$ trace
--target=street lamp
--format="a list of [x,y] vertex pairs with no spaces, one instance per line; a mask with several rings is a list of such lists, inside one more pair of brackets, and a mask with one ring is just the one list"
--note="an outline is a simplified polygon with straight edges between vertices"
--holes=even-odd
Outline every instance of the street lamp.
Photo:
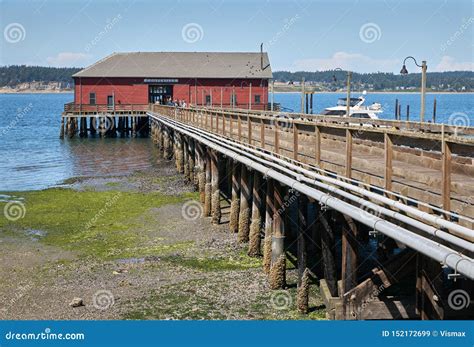
[[421,90],[421,103],[420,118],[420,122],[424,122],[425,111],[425,107],[426,85],[426,79],[427,65],[426,61],[422,61],[422,65],[419,65],[414,57],[410,56],[409,56],[404,59],[402,68],[400,72],[401,75],[407,75],[408,71],[406,67],[406,63],[407,59],[412,59],[416,65],[422,69]]
[[[350,117],[350,86],[352,73],[351,71],[347,71],[347,87],[346,106],[346,116],[349,117]],[[337,68],[333,70],[336,71],[344,71],[344,70],[340,68]],[[333,80],[336,81],[337,81],[335,74],[333,76]]]

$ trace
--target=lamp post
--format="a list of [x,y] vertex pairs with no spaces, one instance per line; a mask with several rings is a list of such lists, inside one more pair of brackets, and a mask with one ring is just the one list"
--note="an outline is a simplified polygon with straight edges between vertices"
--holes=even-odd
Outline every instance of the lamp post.
[[425,107],[426,85],[426,79],[427,65],[426,61],[422,61],[422,65],[419,65],[414,57],[410,56],[409,56],[404,59],[402,68],[400,72],[401,75],[407,75],[408,71],[406,67],[406,63],[407,59],[412,59],[416,65],[422,69],[421,88],[421,103],[420,118],[420,122],[424,122],[425,111]]
[[[350,117],[350,92],[351,94],[350,88],[352,72],[351,71],[347,71],[347,84],[346,89],[347,87],[346,106],[346,116],[349,117]],[[345,71],[340,68],[337,68],[333,70],[336,71]],[[337,80],[334,74],[333,77],[334,81],[338,81]]]

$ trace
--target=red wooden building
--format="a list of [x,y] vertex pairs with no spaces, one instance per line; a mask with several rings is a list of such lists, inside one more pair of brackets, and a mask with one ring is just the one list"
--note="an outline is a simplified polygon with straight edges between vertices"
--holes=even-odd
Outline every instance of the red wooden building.
[[73,76],[75,83],[75,91],[74,106],[83,110],[99,105],[117,108],[133,105],[147,105],[151,103],[166,103],[170,100],[184,102],[188,105],[233,108],[265,109],[268,104],[268,87],[272,74],[267,53],[166,52],[135,52],[131,53],[115,53],[80,71]]

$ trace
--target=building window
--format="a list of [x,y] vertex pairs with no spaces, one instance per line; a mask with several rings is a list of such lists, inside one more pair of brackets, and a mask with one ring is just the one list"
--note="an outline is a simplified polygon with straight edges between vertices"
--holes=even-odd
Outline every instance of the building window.
[[89,104],[92,105],[96,105],[96,93],[90,93],[89,96]]
[[206,105],[211,105],[211,95],[206,95],[205,98]]
[[255,104],[260,104],[261,102],[261,96],[259,95],[255,95]]

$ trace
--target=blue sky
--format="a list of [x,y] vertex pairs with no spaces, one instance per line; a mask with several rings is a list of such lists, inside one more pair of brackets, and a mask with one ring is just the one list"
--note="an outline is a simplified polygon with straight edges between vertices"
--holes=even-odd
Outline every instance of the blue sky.
[[[301,1],[297,0],[237,1],[208,0],[202,1],[148,1],[140,0],[74,1],[44,0],[28,1],[0,0],[0,22],[3,35],[1,39],[0,65],[19,64],[61,66],[86,66],[114,52],[129,51],[258,51],[261,41],[269,53],[273,70],[324,70],[339,67],[360,72],[386,71],[398,73],[404,56],[412,55],[420,61],[428,60],[428,71],[474,70],[473,48],[474,17],[472,0],[395,0],[347,0]],[[416,71],[415,65],[408,63],[408,70]]]

